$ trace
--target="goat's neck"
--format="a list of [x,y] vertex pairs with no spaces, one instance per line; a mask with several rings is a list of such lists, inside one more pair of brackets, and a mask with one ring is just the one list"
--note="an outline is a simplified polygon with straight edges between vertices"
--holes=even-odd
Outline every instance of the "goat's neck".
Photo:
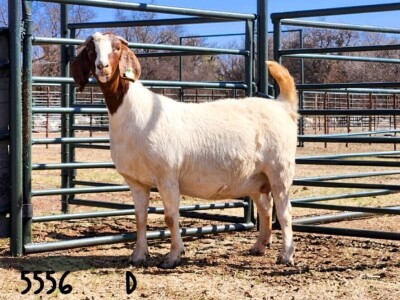
[[127,92],[129,88],[129,81],[125,80],[120,77],[117,71],[112,78],[107,83],[103,83],[99,82],[100,87],[104,95],[107,107],[111,115],[115,113],[121,105],[123,101],[124,97]]

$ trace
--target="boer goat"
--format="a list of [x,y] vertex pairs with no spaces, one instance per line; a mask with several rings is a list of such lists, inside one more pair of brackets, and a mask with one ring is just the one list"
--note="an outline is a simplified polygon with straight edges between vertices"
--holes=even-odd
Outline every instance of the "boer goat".
[[293,79],[287,70],[274,61],[267,62],[271,73],[280,86],[279,101],[256,98],[222,100],[208,103],[196,104],[181,103],[154,93],[143,86],[139,80],[141,69],[138,59],[128,47],[127,40],[110,33],[95,33],[87,39],[82,50],[71,65],[71,73],[81,92],[92,74],[96,78],[104,95],[108,109],[111,153],[116,169],[124,178],[129,186],[133,196],[137,226],[137,243],[129,261],[137,266],[145,263],[148,253],[146,234],[147,212],[151,187],[157,187],[162,199],[165,210],[165,221],[171,232],[171,248],[160,266],[164,268],[173,268],[179,264],[184,248],[179,228],[179,203],[181,194],[206,199],[224,199],[251,196],[257,206],[260,223],[259,237],[251,249],[251,254],[264,254],[266,246],[271,242],[271,220],[273,201],[283,233],[283,245],[278,258],[278,263],[293,264],[294,247],[292,237],[291,205],[289,201],[289,190],[294,176],[295,154],[297,139],[297,94]]

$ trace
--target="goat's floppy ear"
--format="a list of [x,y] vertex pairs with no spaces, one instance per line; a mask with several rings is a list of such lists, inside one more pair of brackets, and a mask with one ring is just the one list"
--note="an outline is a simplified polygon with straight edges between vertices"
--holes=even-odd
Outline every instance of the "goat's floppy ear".
[[123,78],[128,80],[135,81],[139,79],[141,72],[141,66],[135,54],[128,48],[127,44],[126,44],[122,41],[123,45],[122,46],[122,51],[119,63],[119,67],[120,75]]
[[88,52],[87,47],[88,47],[88,43],[92,41],[91,37],[86,40],[86,42],[82,45],[86,47],[84,48],[83,48],[79,54],[71,63],[70,68],[70,72],[73,78],[77,85],[80,92],[82,92],[85,86],[88,82],[89,77],[92,69],[91,62]]

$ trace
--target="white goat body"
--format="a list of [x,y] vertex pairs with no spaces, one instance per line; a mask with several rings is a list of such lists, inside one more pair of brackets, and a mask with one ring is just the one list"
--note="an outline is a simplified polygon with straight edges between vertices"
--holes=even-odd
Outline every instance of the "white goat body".
[[112,157],[118,171],[123,176],[147,186],[158,186],[162,181],[171,180],[178,182],[181,194],[208,199],[225,199],[250,195],[261,192],[269,174],[274,175],[272,165],[285,162],[289,153],[293,156],[296,146],[296,124],[287,112],[288,106],[283,102],[256,98],[221,100],[213,102],[198,104],[181,103],[151,92],[139,82],[131,83],[121,106],[115,114],[109,116]]
[[272,215],[272,202],[274,201],[282,231],[283,245],[277,262],[293,264],[293,248],[289,191],[294,174],[295,154],[297,139],[297,95],[293,79],[285,68],[274,62],[268,62],[270,72],[280,86],[280,101],[255,98],[221,100],[209,103],[195,104],[181,103],[150,91],[138,81],[141,68],[136,56],[129,49],[125,40],[112,34],[96,33],[86,41],[85,46],[71,66],[71,74],[82,91],[91,73],[96,77],[104,94],[109,112],[111,151],[116,168],[129,185],[135,204],[135,213],[137,225],[137,244],[129,260],[137,265],[144,263],[148,254],[146,233],[147,213],[151,187],[157,186],[164,204],[165,220],[171,232],[171,250],[161,266],[170,268],[178,265],[184,248],[179,229],[179,206],[180,194],[207,199],[224,199],[251,196],[256,204],[260,222],[260,235],[251,250],[252,254],[263,254],[267,244],[271,243]]

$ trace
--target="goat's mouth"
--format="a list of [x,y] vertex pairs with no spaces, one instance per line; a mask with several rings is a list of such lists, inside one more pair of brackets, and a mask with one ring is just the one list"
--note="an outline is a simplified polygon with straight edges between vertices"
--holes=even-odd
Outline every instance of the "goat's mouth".
[[98,79],[101,83],[105,83],[109,81],[111,78],[111,74],[107,74],[101,73],[102,74],[97,74]]

